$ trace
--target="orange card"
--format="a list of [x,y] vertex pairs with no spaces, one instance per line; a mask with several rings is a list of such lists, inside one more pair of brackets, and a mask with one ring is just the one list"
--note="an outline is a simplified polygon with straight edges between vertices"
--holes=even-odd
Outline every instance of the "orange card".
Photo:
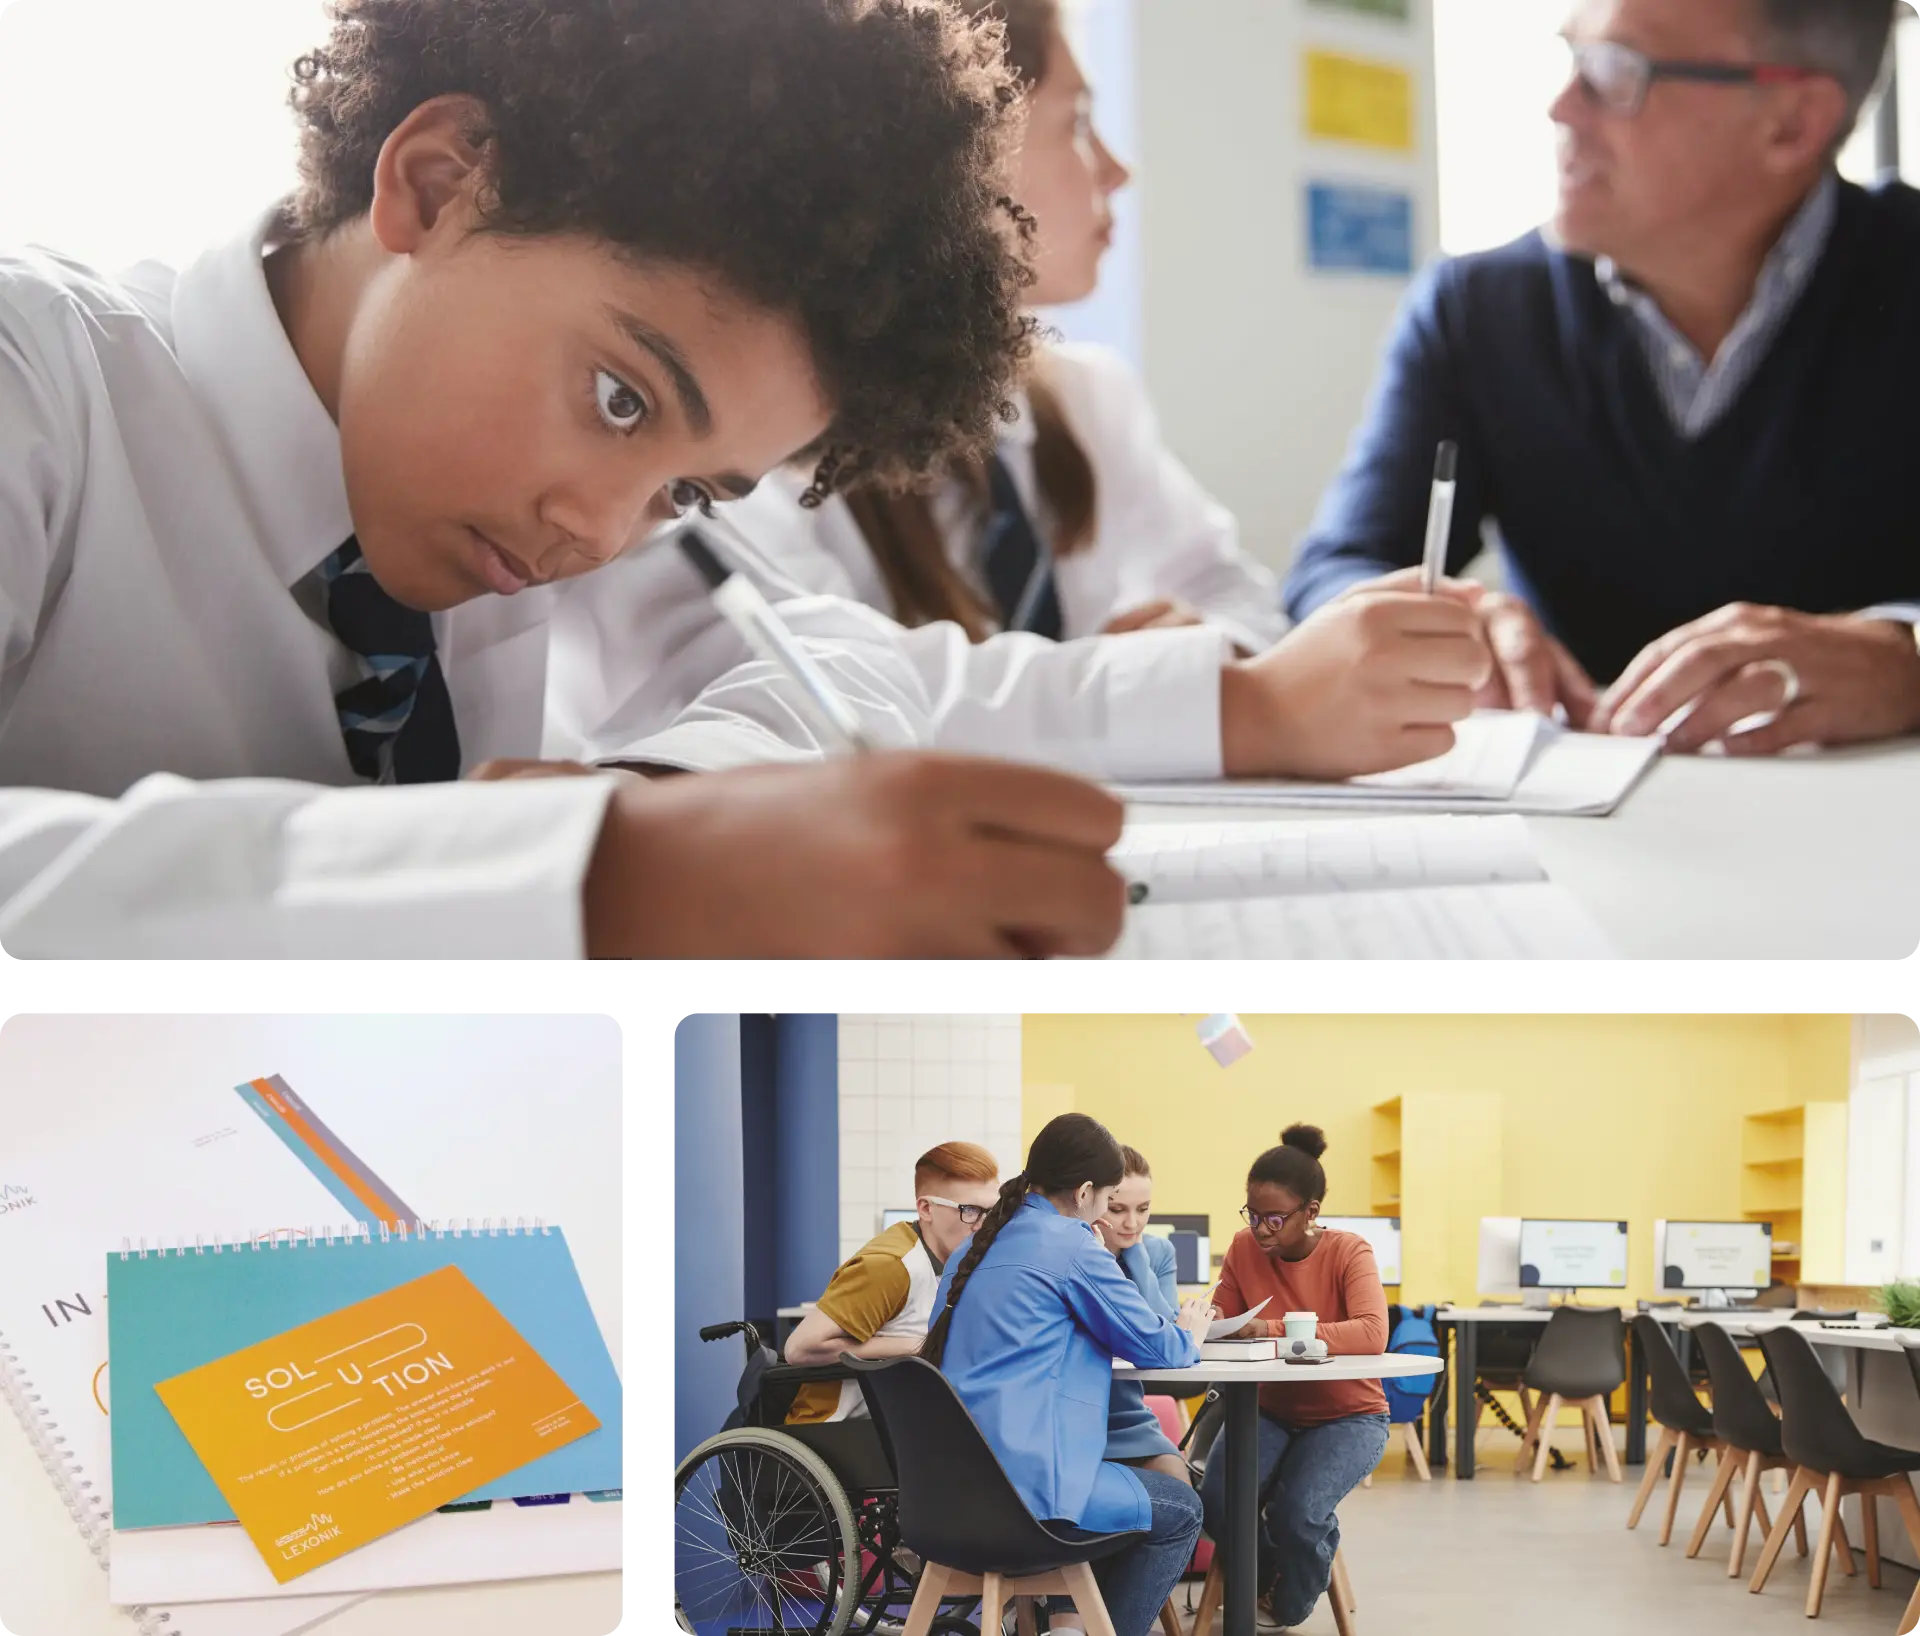
[[279,1583],[286,1583],[599,1428],[599,1421],[458,1267],[446,1268],[159,1384],[156,1389]]

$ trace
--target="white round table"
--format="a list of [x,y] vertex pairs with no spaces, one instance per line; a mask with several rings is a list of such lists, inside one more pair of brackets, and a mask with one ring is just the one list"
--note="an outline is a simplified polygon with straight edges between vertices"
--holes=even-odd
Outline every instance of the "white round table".
[[1226,1416],[1221,1436],[1226,1448],[1226,1538],[1214,1542],[1226,1559],[1223,1636],[1254,1636],[1258,1589],[1256,1568],[1259,1501],[1258,1444],[1258,1396],[1262,1385],[1299,1386],[1340,1381],[1436,1376],[1443,1366],[1438,1358],[1403,1355],[1339,1356],[1317,1366],[1273,1360],[1257,1362],[1203,1362],[1186,1369],[1115,1367],[1114,1379],[1138,1381],[1148,1389],[1186,1396],[1202,1386],[1220,1390]]

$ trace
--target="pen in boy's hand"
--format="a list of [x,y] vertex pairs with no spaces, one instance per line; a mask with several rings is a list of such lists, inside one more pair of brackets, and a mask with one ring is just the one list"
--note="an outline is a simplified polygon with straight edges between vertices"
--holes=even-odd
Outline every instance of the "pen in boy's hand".
[[1422,563],[1422,591],[1429,595],[1436,594],[1444,577],[1456,490],[1458,445],[1450,440],[1440,442],[1437,450]]

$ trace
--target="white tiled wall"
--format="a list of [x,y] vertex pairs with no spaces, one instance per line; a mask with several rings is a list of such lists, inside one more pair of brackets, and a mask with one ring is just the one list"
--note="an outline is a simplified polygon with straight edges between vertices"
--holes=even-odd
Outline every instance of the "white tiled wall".
[[1021,1161],[1021,1017],[883,1016],[841,1014],[839,1028],[840,1237],[842,1256],[851,1254],[876,1233],[883,1208],[912,1208],[912,1166],[918,1155],[946,1140],[981,1142],[997,1156],[1003,1176],[1017,1171]]

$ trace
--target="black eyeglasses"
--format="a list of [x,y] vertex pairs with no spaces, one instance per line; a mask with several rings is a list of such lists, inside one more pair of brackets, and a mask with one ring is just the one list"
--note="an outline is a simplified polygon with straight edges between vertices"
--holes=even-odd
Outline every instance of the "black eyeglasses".
[[1250,1206],[1243,1206],[1238,1214],[1256,1233],[1264,1227],[1275,1232],[1282,1230],[1287,1222],[1293,1216],[1301,1213],[1307,1207],[1303,1205],[1292,1212],[1264,1214],[1253,1211]]
[[1613,41],[1567,42],[1573,61],[1573,71],[1586,93],[1611,113],[1628,118],[1639,116],[1654,81],[1669,80],[1725,86],[1791,83],[1824,76],[1823,71],[1802,66],[1770,63],[1735,63],[1653,58]]
[[984,1216],[988,1207],[976,1204],[959,1204],[941,1197],[926,1195],[927,1202],[944,1206],[955,1211],[963,1224],[970,1227],[977,1226]]

